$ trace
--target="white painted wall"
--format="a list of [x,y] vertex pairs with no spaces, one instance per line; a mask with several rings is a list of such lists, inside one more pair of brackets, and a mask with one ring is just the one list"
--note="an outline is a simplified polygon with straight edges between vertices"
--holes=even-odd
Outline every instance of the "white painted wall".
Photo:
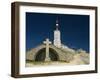
[[[11,66],[11,2],[16,1],[26,1],[35,2],[48,3],[63,4],[70,4],[85,5],[91,6],[95,5],[93,6],[98,6],[99,9],[98,14],[100,14],[100,0],[1,0],[0,3],[0,80],[16,80],[16,79],[11,77],[10,74],[11,74],[10,72],[11,68],[10,70]],[[100,80],[100,70],[99,68],[99,73],[95,74],[89,74],[73,75],[57,76],[44,77],[32,78],[23,78],[17,80],[34,80],[32,79],[37,80]],[[100,47],[100,34],[98,38],[99,44],[98,42],[99,46],[97,47]],[[97,25],[99,26],[98,29],[99,35],[100,33],[100,23]],[[100,22],[100,16],[98,16],[98,22]],[[100,61],[100,54],[98,54],[98,56],[99,60],[97,61]],[[98,66],[100,69],[100,62],[97,63],[99,64]],[[100,49],[99,51],[98,53],[100,52]]]

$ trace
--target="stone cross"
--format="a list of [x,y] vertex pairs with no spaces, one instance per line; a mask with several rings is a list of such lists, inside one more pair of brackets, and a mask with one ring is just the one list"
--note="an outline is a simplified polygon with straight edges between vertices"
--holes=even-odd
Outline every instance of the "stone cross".
[[50,61],[49,52],[49,44],[51,44],[51,43],[47,37],[46,41],[42,42],[46,45],[46,54],[45,61]]

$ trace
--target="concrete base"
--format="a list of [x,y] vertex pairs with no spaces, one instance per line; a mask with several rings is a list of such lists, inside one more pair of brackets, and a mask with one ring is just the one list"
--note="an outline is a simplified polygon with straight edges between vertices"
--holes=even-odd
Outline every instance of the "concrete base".
[[46,58],[45,59],[46,63],[47,61],[51,61],[52,60],[48,57]]

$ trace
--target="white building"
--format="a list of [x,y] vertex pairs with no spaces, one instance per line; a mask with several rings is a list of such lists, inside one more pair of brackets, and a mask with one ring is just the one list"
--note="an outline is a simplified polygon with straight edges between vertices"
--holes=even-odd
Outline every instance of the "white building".
[[61,43],[61,34],[59,28],[58,30],[59,26],[58,19],[56,21],[56,30],[54,30],[54,43],[53,44],[58,48],[62,48],[64,50],[71,51],[72,52],[76,52],[74,50],[65,45]]
[[61,48],[61,36],[59,28],[58,30],[59,24],[57,19],[56,22],[56,30],[54,30],[54,45],[59,48]]

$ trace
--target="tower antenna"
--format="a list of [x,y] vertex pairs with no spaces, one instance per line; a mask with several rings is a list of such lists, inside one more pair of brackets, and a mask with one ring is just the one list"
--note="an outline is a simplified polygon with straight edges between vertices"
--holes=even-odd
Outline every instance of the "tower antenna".
[[56,23],[56,30],[58,30],[59,24],[58,18],[57,16]]

